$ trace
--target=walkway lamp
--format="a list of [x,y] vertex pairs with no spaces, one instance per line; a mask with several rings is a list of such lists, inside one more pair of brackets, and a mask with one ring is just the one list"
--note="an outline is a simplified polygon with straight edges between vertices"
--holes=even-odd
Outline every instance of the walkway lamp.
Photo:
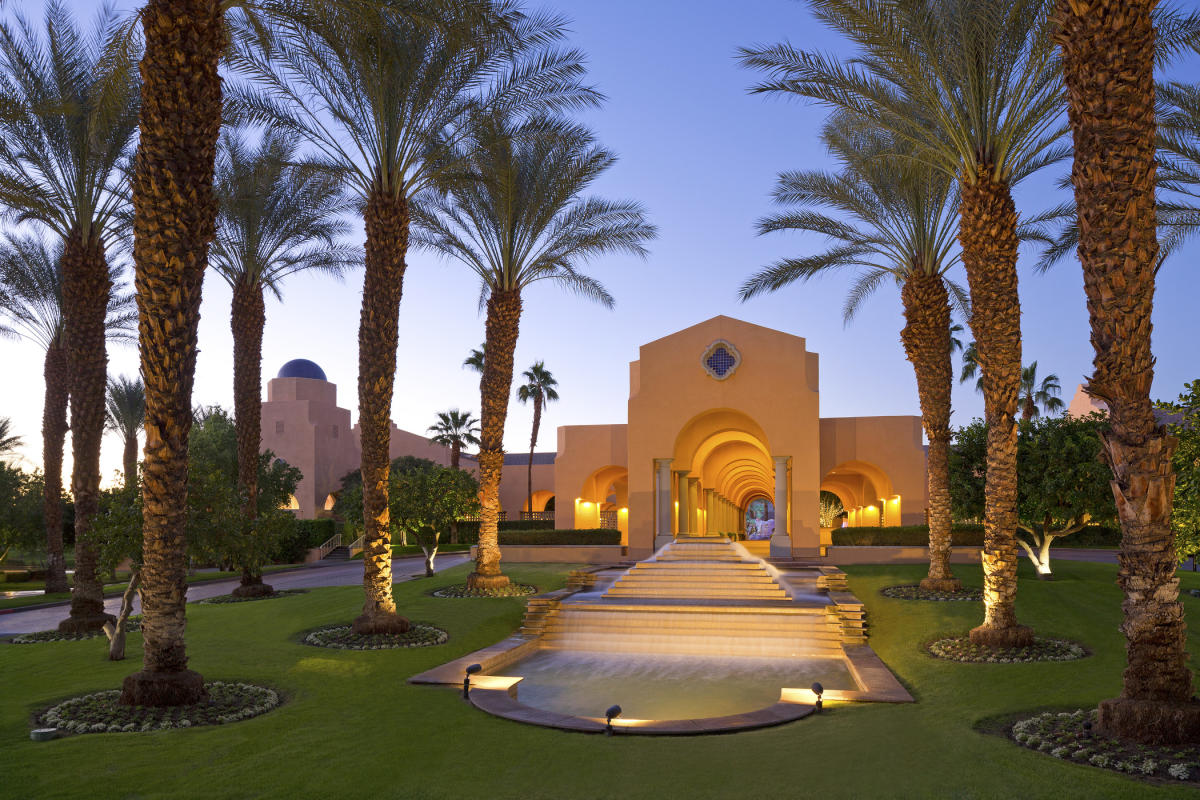
[[622,711],[621,707],[618,705],[613,705],[607,709],[605,713],[606,717],[606,736],[612,736],[614,731],[613,732],[612,720],[621,715]]
[[465,671],[465,675],[463,683],[463,698],[468,700],[469,696],[471,675],[481,672],[482,668],[480,664],[476,663],[468,666]]
[[822,698],[824,690],[822,684],[818,682],[814,682],[811,687],[812,692],[816,695],[815,709],[819,714],[823,708],[823,702]]

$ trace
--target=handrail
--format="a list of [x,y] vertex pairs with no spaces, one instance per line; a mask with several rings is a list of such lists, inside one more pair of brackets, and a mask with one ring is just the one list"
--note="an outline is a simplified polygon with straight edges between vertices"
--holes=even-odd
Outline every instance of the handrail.
[[365,535],[359,537],[348,546],[349,555],[351,559],[360,552],[364,551],[364,545]]
[[337,533],[328,540],[317,548],[320,554],[318,560],[323,559],[331,552],[342,544],[342,533]]

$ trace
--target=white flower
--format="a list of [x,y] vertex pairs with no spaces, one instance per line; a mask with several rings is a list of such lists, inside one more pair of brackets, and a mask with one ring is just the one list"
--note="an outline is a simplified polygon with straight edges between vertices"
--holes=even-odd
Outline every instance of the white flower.
[[1051,755],[1056,758],[1064,758],[1069,748],[1065,746],[1061,746],[1053,749],[1050,752]]
[[1147,758],[1138,765],[1138,769],[1141,773],[1146,775],[1153,774],[1157,769],[1158,763],[1152,759]]
[[1190,773],[1188,766],[1182,763],[1177,763],[1169,766],[1167,771],[1169,775],[1179,780],[1188,780]]
[[1089,763],[1098,767],[1108,767],[1110,760],[1108,754],[1100,753],[1094,755],[1089,759]]

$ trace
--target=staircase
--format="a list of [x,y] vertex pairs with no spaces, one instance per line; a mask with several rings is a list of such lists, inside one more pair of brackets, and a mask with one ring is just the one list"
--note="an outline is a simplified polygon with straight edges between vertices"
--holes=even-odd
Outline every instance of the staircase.
[[639,562],[612,585],[605,594],[605,598],[680,598],[744,600],[789,600],[789,595],[774,579],[761,561],[746,561],[728,540],[680,539],[662,549],[653,560]]
[[328,562],[348,561],[351,557],[349,547],[342,545],[331,550],[322,560]]

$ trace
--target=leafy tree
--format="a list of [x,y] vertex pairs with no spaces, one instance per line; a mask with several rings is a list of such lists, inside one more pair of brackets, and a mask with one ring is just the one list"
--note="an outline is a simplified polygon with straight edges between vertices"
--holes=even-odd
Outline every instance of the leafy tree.
[[534,408],[527,475],[527,504],[529,512],[533,511],[532,486],[533,459],[539,433],[542,412],[545,404],[558,400],[557,381],[545,367],[543,361],[538,361],[523,373],[526,383],[518,387],[517,398],[522,403],[533,402]]
[[820,503],[819,512],[820,526],[823,528],[831,528],[836,526],[840,517],[846,513],[839,498],[836,494],[826,491],[821,491],[819,502]]
[[1035,361],[1022,369],[1021,380],[1021,413],[1023,421],[1028,421],[1043,412],[1049,414],[1064,409],[1064,403],[1058,396],[1061,391],[1058,375],[1054,374],[1047,375],[1039,384],[1037,377],[1038,362]]
[[[1050,550],[1053,542],[1093,524],[1110,522],[1115,519],[1115,508],[1109,486],[1110,474],[1102,458],[1100,432],[1107,425],[1103,415],[1095,414],[1084,418],[1052,417],[1024,421],[1020,424],[1018,443],[1018,544],[1025,552],[1041,578],[1051,578]],[[951,458],[951,483],[955,514],[959,519],[983,517],[985,506],[986,426],[980,419],[957,432]]]
[[415,538],[425,554],[426,576],[434,576],[434,561],[441,538],[459,517],[477,514],[479,510],[478,483],[469,473],[421,459],[419,463],[409,463],[391,472],[390,500],[393,525]]
[[117,376],[108,378],[106,405],[106,427],[123,438],[123,459],[125,488],[132,488],[138,485],[137,469],[138,457],[138,433],[144,428],[145,412],[145,389],[140,377]]
[[437,414],[438,422],[426,430],[434,435],[430,437],[430,442],[450,448],[450,467],[459,469],[461,450],[467,446],[478,446],[479,421],[469,412],[463,412],[456,408]]
[[106,323],[114,283],[107,253],[127,231],[129,192],[126,167],[136,136],[140,88],[135,49],[123,41],[120,19],[110,5],[100,8],[94,29],[82,32],[64,4],[55,0],[46,6],[43,33],[19,14],[13,24],[0,24],[0,95],[4,100],[0,119],[0,204],[11,210],[17,221],[33,221],[60,239],[61,293],[64,350],[67,364],[73,457],[72,493],[76,507],[76,561],[70,615],[59,627],[70,632],[99,629],[109,617],[104,611],[102,587],[88,533],[100,498],[100,444],[103,434],[107,374]]
[[845,299],[843,318],[849,323],[865,298],[887,282],[898,287],[906,322],[900,336],[915,373],[924,429],[929,441],[927,478],[930,530],[930,568],[921,586],[934,591],[952,591],[962,587],[950,568],[951,522],[947,472],[953,373],[952,304],[965,314],[968,304],[964,291],[948,277],[960,259],[954,251],[958,198],[951,177],[917,160],[904,141],[883,131],[863,126],[857,118],[839,112],[823,127],[822,140],[841,166],[838,172],[794,171],[780,175],[774,199],[789,209],[759,222],[760,233],[797,230],[822,234],[831,240],[831,248],[814,255],[784,259],[751,277],[741,288],[741,299],[822,275],[848,273],[854,278]]
[[[340,189],[338,177],[311,165],[296,165],[299,138],[293,133],[269,129],[256,147],[236,132],[226,131],[220,139],[215,176],[215,191],[218,203],[217,228],[208,263],[232,289],[231,327],[233,340],[235,421],[238,435],[237,475],[245,506],[238,526],[249,538],[255,535],[261,431],[261,367],[265,314],[264,293],[269,290],[278,300],[286,278],[301,272],[319,272],[338,277],[361,261],[359,249],[338,243],[349,227],[340,215],[351,209]],[[273,590],[262,582],[262,576],[246,564],[235,596],[270,594]]]
[[1185,390],[1174,403],[1159,405],[1165,410],[1173,413],[1167,429],[1178,441],[1173,457],[1176,478],[1172,518],[1177,556],[1181,562],[1191,558],[1195,570],[1196,560],[1200,555],[1200,379],[1185,384]]
[[517,113],[593,105],[597,93],[579,83],[582,57],[577,51],[555,49],[565,36],[565,23],[556,16],[524,13],[516,2],[429,4],[425,21],[398,13],[394,3],[307,3],[301,23],[235,37],[234,65],[254,82],[233,88],[233,108],[248,121],[296,133],[315,148],[321,168],[343,177],[361,205],[365,229],[365,276],[359,334],[359,401],[364,499],[364,609],[353,625],[358,634],[407,631],[408,621],[397,614],[392,593],[388,484],[390,414],[395,380],[399,312],[412,217],[420,196],[451,171],[459,171],[470,151],[461,147],[468,118],[482,110],[502,108]]
[[578,269],[589,260],[620,251],[644,258],[645,242],[657,234],[638,203],[582,196],[592,183],[616,161],[614,155],[596,143],[594,135],[583,126],[557,119],[541,118],[523,121],[502,113],[475,117],[469,140],[460,145],[466,174],[444,183],[445,194],[432,199],[416,211],[417,243],[462,263],[479,278],[486,305],[485,338],[486,356],[482,381],[479,468],[481,488],[481,521],[475,569],[468,578],[469,587],[486,589],[502,587],[510,582],[499,567],[498,522],[500,511],[499,488],[504,456],[503,439],[513,376],[513,363],[525,291],[534,283],[547,280],[611,308],[614,301],[602,284]]
[[20,551],[38,549],[41,524],[41,486],[38,477],[0,460],[0,562],[4,561],[10,551],[15,548]]

